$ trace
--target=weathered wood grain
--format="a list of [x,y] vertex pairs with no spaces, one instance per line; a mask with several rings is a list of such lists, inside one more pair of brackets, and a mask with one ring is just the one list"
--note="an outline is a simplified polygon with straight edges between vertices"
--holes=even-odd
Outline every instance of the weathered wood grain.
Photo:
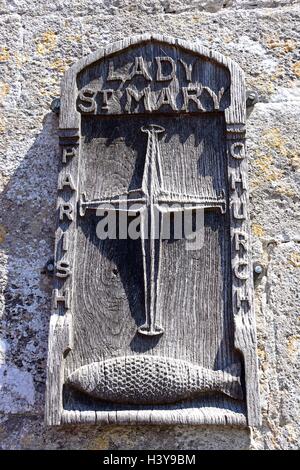
[[245,127],[241,125],[234,128],[228,126],[227,130],[228,172],[230,190],[229,194],[230,202],[231,255],[233,275],[232,280],[232,300],[235,330],[235,348],[241,352],[244,361],[245,375],[248,424],[254,426],[260,424],[260,408],[258,382],[258,372],[256,350],[256,335],[253,299],[253,286],[250,241],[251,236],[249,223],[248,176],[248,167],[246,158]]
[[[58,225],[55,248],[56,274],[49,344],[46,419],[47,424],[74,423],[161,423],[258,425],[260,421],[255,328],[253,305],[247,184],[247,163],[244,142],[245,112],[245,93],[243,72],[235,63],[219,54],[183,41],[156,35],[145,35],[121,41],[94,53],[74,64],[66,73],[62,86],[60,123],[62,158],[58,186]],[[196,201],[216,201],[226,198],[221,210],[206,203],[204,219],[204,244],[199,250],[186,250],[186,240],[160,239],[146,249],[160,245],[159,261],[150,262],[157,271],[155,278],[142,275],[148,267],[141,240],[99,240],[96,233],[99,220],[88,201],[110,200],[117,194],[143,191],[149,136],[140,132],[153,124],[165,129],[159,139],[161,173],[158,194],[164,194],[165,199],[194,197]],[[245,394],[234,400],[227,399],[215,383],[208,396],[194,397],[188,394],[175,405],[169,404],[148,406],[135,404],[110,404],[96,397],[91,397],[69,385],[67,379],[79,369],[84,375],[83,383],[89,385],[95,376],[88,365],[121,357],[133,358],[135,364],[146,355],[156,364],[169,358],[180,363],[187,361],[196,370],[207,371],[212,376],[237,364]],[[146,337],[137,332],[147,316],[147,295],[156,297],[156,321],[162,328],[163,335]],[[171,366],[164,382],[157,372],[149,386],[155,388],[156,378],[163,390],[176,373]],[[120,391],[127,378],[120,373]],[[86,204],[82,210],[83,193]]]

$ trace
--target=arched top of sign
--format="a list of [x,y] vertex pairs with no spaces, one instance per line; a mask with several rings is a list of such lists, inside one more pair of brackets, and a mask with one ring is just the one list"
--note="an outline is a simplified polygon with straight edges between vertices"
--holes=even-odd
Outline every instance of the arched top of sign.
[[[170,111],[181,112],[191,112],[193,107],[201,112],[224,111],[226,123],[234,131],[236,125],[243,126],[245,122],[245,97],[244,74],[242,70],[234,61],[220,54],[205,47],[182,40],[160,35],[146,34],[129,38],[100,49],[75,63],[65,74],[62,84],[62,97],[60,119],[60,129],[79,129],[81,110],[87,110],[94,114],[105,114],[107,110],[107,103],[110,98],[114,105],[114,111],[108,114],[124,114],[130,112],[131,103],[140,100],[144,104],[146,112],[160,112],[166,109],[159,109],[166,104],[170,104]],[[99,85],[99,75],[105,75],[101,70],[102,63],[106,64],[106,77],[102,79],[103,88],[101,102],[98,110],[96,97],[94,104],[92,100],[96,85],[95,79],[94,88],[89,86],[89,81],[93,82],[93,74]],[[121,77],[113,62],[114,57],[122,62],[122,52],[128,61],[129,50],[133,51],[131,63],[126,76],[126,63]],[[142,91],[140,85],[129,87],[131,78],[137,80],[141,78],[145,81]],[[78,109],[78,97],[82,91],[85,102]],[[172,86],[162,89],[173,79],[175,98],[170,93]],[[154,107],[151,103],[151,93],[156,93]],[[192,59],[185,62],[182,58],[183,53]],[[210,100],[213,107],[206,107],[204,102]],[[164,53],[155,54],[155,46]],[[150,61],[145,58],[143,52],[151,56]],[[198,57],[201,61],[193,69]],[[122,86],[124,91],[124,100],[121,93]],[[167,54],[168,50],[172,52],[172,57]],[[218,87],[218,82],[222,83],[222,87]],[[200,97],[202,92],[203,99],[202,103]],[[95,66],[95,74],[91,69]],[[180,48],[180,54],[175,52]],[[135,54],[138,49],[141,53]]]

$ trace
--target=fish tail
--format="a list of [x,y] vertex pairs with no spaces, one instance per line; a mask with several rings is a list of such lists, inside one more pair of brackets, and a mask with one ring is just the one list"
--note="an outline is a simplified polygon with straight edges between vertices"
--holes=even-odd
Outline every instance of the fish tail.
[[219,377],[219,386],[220,384],[219,390],[232,398],[239,400],[242,400],[244,397],[243,391],[241,383],[241,367],[239,363],[234,363],[228,366],[222,371],[216,372],[222,377]]

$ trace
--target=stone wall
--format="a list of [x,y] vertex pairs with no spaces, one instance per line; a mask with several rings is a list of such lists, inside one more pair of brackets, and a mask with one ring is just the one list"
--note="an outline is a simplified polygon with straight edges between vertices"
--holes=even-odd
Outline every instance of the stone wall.
[[[144,449],[297,449],[300,436],[300,385],[299,378],[300,324],[299,320],[300,250],[299,209],[300,159],[300,63],[299,44],[300,0],[93,0],[54,0],[50,1],[0,0],[0,219],[0,447],[4,449]],[[146,32],[154,32],[182,38],[213,48],[237,61],[245,69],[248,89],[258,91],[260,102],[248,111],[248,150],[251,174],[251,209],[254,257],[264,264],[264,275],[255,285],[263,424],[261,428],[252,430],[215,427],[81,427],[46,429],[43,422],[47,341],[52,279],[46,274],[45,265],[53,253],[58,152],[57,117],[50,109],[51,100],[59,94],[59,83],[64,70],[74,61],[104,45],[128,36]]]

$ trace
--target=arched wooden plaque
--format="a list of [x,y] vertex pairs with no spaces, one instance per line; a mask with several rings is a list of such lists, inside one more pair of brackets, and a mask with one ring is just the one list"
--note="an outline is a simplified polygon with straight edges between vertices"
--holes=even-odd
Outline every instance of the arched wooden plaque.
[[[250,252],[247,165],[245,145],[245,89],[243,72],[235,63],[219,54],[184,41],[156,35],[144,35],[122,41],[100,50],[79,61],[68,70],[62,83],[60,121],[61,167],[59,175],[55,256],[56,271],[49,341],[46,416],[47,424],[78,423],[226,424],[245,426],[259,425],[260,415],[257,368],[255,319],[253,309],[252,272]],[[190,236],[177,237],[174,228],[179,219],[189,213],[193,223],[203,220],[202,242],[195,247]],[[98,233],[117,222],[105,239]],[[167,220],[172,229],[166,237]]]

